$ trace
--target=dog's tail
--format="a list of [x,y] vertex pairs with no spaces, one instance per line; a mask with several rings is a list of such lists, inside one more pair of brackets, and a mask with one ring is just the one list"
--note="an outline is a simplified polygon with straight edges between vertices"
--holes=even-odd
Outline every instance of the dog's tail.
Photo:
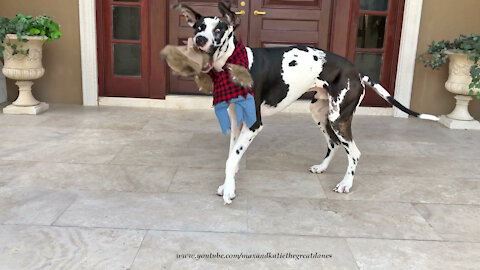
[[372,82],[369,76],[361,74],[360,73],[361,79],[362,81],[369,86],[374,89],[375,92],[385,100],[402,111],[412,116],[427,120],[435,121],[439,121],[439,118],[433,115],[427,114],[421,114],[417,112],[411,110],[402,105],[401,103],[396,100],[378,83]]

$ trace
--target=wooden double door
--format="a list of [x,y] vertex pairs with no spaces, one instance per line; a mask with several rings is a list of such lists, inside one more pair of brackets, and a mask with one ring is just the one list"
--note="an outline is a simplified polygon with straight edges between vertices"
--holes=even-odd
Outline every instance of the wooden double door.
[[[302,44],[328,50],[348,58],[363,72],[380,82],[393,95],[403,13],[404,0],[233,0],[233,10],[237,12],[242,21],[237,33],[247,47],[269,47]],[[163,98],[169,94],[198,94],[198,90],[191,79],[174,76],[159,56],[160,51],[166,44],[184,44],[187,38],[193,36],[193,29],[189,27],[177,11],[169,9],[173,4],[180,3],[187,4],[205,16],[219,15],[217,4],[218,0],[97,0],[97,30],[99,77],[99,96]],[[367,106],[387,106],[386,102],[368,90],[362,105]]]
[[[332,0],[306,0],[302,1],[294,0],[233,0],[232,5],[232,10],[236,11],[237,15],[241,20],[240,25],[236,32],[246,46],[253,47],[265,47],[288,46],[298,44],[303,44],[325,49],[328,49],[332,11]],[[193,36],[193,31],[179,15],[178,12],[171,11],[169,17],[169,43],[174,44],[184,44],[187,38]],[[170,4],[186,3],[204,16],[220,16],[217,6],[217,0],[190,1],[186,0],[170,0]],[[191,79],[170,75],[170,89],[172,93],[199,93]]]

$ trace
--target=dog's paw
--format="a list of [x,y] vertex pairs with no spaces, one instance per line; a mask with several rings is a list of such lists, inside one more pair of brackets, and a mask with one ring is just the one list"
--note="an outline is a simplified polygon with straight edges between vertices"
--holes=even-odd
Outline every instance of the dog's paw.
[[349,193],[351,186],[352,188],[353,181],[351,180],[345,180],[345,179],[336,185],[336,187],[332,190],[338,193]]
[[226,185],[222,185],[218,187],[217,191],[217,195],[222,196],[223,196],[224,202],[224,204],[231,204],[233,199],[235,199],[236,196],[234,187],[229,187],[225,188],[224,186]]
[[224,185],[220,185],[217,190],[217,195],[219,196],[223,196],[224,189]]
[[320,174],[325,172],[327,168],[327,167],[321,164],[319,165],[315,165],[311,167],[310,167],[309,171],[313,173]]

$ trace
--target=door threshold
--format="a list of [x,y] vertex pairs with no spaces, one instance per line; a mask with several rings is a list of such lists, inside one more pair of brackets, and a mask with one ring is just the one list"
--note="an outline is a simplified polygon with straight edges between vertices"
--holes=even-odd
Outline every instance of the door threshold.
[[[98,106],[136,107],[149,108],[175,109],[180,110],[213,110],[212,101],[212,97],[208,96],[178,95],[167,95],[165,100],[158,99],[138,98],[114,97],[99,97]],[[358,115],[392,116],[393,116],[393,109],[390,107],[359,107],[355,114]],[[282,111],[282,112],[293,113],[310,113],[309,108],[310,100],[298,100]]]

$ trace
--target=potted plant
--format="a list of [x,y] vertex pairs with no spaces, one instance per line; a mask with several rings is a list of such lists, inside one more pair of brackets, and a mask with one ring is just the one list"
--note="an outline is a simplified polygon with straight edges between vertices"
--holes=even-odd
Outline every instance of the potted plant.
[[52,17],[43,15],[36,17],[19,14],[14,18],[10,19],[0,16],[0,58],[3,57],[4,61],[4,66],[2,70],[5,76],[10,79],[17,80],[16,84],[19,88],[19,96],[12,104],[4,108],[3,112],[10,114],[38,114],[48,109],[48,104],[37,100],[33,96],[31,92],[32,81],[43,76],[45,71],[42,65],[42,47],[45,41],[51,41],[57,39],[62,35],[59,25],[51,19]]
[[428,49],[427,53],[419,57],[424,63],[426,67],[430,67],[435,70],[445,64],[449,58],[449,77],[445,85],[446,89],[450,92],[456,95],[456,106],[451,113],[440,117],[440,123],[452,129],[480,129],[480,123],[473,118],[468,111],[468,105],[474,95],[480,100],[480,36],[477,34],[463,35],[453,41],[448,41],[432,42]]

